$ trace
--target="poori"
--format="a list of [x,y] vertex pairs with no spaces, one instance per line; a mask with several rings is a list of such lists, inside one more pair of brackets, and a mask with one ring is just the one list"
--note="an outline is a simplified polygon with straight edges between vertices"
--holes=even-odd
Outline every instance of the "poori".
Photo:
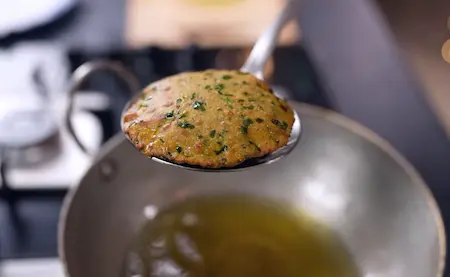
[[285,101],[275,96],[267,83],[250,74],[234,70],[209,70],[200,72],[187,72],[171,76],[150,84],[143,91],[140,96],[123,115],[123,130],[137,149],[147,156],[160,158],[180,164],[184,163],[208,168],[233,167],[249,159],[264,156],[286,145],[288,141],[294,121],[294,113]]

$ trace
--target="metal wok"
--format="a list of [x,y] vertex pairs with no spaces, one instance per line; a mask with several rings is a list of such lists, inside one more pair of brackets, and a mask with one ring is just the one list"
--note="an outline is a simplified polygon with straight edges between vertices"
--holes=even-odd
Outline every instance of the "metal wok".
[[130,145],[122,134],[117,135],[104,147],[91,168],[80,182],[79,186],[70,193],[66,200],[61,217],[59,239],[60,254],[70,277],[114,277],[125,276],[125,258],[130,242],[149,210],[164,206],[186,197],[203,194],[247,194],[267,197],[284,201],[307,211],[314,217],[328,225],[341,239],[350,252],[363,277],[439,277],[443,275],[445,252],[445,238],[443,225],[439,210],[429,190],[417,173],[389,144],[365,128],[333,112],[294,102],[289,102],[301,117],[303,130],[301,140],[288,155],[276,162],[257,166],[234,172],[196,172],[165,165],[149,160]]

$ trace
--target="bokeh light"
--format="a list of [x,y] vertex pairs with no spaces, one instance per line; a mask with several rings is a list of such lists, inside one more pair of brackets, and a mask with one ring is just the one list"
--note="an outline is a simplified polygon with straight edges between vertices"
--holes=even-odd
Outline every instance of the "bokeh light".
[[443,59],[448,63],[450,63],[450,39],[448,39],[443,45],[441,51]]

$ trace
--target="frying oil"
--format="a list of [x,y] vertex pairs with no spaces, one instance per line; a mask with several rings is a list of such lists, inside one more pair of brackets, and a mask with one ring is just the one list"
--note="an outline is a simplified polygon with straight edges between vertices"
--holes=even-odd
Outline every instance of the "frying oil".
[[179,203],[159,212],[153,219],[144,224],[138,233],[128,261],[128,275],[146,277],[263,277],[357,277],[357,271],[348,254],[331,232],[326,227],[311,219],[307,214],[285,205],[260,199],[226,196],[228,197],[215,197],[195,198]]

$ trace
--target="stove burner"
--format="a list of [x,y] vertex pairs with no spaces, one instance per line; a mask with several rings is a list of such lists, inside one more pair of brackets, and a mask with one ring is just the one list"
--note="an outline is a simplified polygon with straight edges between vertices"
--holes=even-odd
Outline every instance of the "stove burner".
[[24,148],[39,144],[53,136],[57,131],[57,127],[49,111],[43,110],[25,110],[23,111],[14,111],[7,114],[0,120],[0,146],[8,148]]

